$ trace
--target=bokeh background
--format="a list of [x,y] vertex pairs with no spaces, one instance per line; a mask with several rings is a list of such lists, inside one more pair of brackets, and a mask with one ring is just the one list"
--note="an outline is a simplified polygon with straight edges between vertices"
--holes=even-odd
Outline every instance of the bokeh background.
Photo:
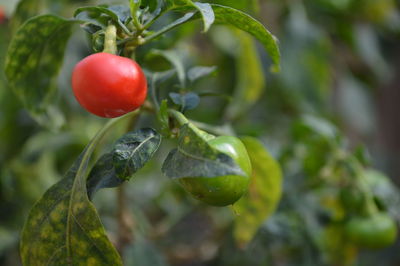
[[[241,95],[247,90],[253,91],[254,103],[242,105],[239,97],[203,97],[199,108],[188,112],[188,116],[202,122],[221,125],[229,120],[238,134],[259,137],[270,151],[281,163],[284,174],[283,198],[277,210],[263,225],[247,249],[240,249],[234,245],[231,232],[232,221],[235,215],[231,209],[207,207],[193,200],[175,183],[164,177],[158,169],[166,153],[166,148],[126,186],[133,230],[126,240],[129,244],[123,254],[126,265],[364,265],[400,266],[399,241],[391,247],[376,251],[358,249],[338,238],[341,229],[330,222],[336,214],[335,196],[338,188],[331,182],[319,182],[320,173],[329,159],[329,152],[319,140],[301,132],[301,128],[307,127],[317,136],[340,139],[340,149],[347,153],[353,153],[367,165],[385,173],[379,193],[390,203],[385,207],[395,219],[400,219],[400,194],[395,184],[400,185],[400,26],[399,3],[394,0],[218,0],[213,2],[231,6],[248,12],[261,21],[279,40],[282,57],[282,70],[278,73],[269,72],[270,59],[261,46],[247,35],[225,27],[215,26],[208,34],[200,34],[201,24],[187,25],[168,34],[166,38],[138,51],[138,61],[143,61],[146,67],[157,67],[158,63],[145,57],[153,47],[178,51],[187,65],[217,66],[215,74],[194,85],[193,90],[200,92],[215,92],[227,95]],[[21,23],[32,16],[49,12],[70,18],[78,6],[105,3],[125,3],[121,1],[31,0],[0,0],[0,265],[20,265],[18,250],[19,233],[30,208],[49,186],[58,180],[105,121],[84,112],[72,96],[70,85],[71,70],[76,62],[92,52],[88,36],[78,26],[68,45],[64,64],[56,83],[58,94],[48,117],[34,119],[24,108],[7,84],[3,71],[4,60],[9,41]],[[116,241],[119,227],[115,205],[117,201],[115,190],[105,190],[96,195],[95,202],[112,241]],[[147,126],[153,122],[151,117],[144,116],[140,123]],[[172,15],[161,19],[160,24],[174,19]]]

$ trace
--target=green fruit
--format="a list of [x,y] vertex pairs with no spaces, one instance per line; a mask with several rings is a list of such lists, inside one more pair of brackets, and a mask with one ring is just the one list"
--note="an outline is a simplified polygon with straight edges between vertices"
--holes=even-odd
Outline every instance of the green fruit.
[[384,213],[378,213],[368,217],[355,217],[350,220],[346,225],[345,229],[348,237],[350,241],[362,248],[377,249],[383,248],[388,246],[394,243],[396,239],[397,235],[397,228],[395,223],[393,219]]
[[219,136],[208,141],[208,144],[220,152],[224,153],[233,158],[235,162],[239,165],[246,175],[247,176],[231,175],[221,176],[209,178],[209,177],[182,178],[178,180],[186,190],[199,200],[211,205],[218,206],[224,206],[232,204],[238,200],[247,190],[250,180],[252,170],[250,160],[246,149],[242,142],[238,138],[230,136]]

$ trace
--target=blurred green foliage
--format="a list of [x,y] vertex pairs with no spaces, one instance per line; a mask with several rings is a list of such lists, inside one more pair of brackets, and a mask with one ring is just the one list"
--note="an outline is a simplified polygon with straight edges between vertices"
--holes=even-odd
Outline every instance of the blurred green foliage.
[[[262,224],[255,237],[244,250],[235,245],[232,222],[237,214],[231,210],[208,207],[193,200],[175,183],[164,177],[159,169],[170,145],[165,144],[150,163],[126,186],[128,206],[134,214],[130,218],[134,230],[130,244],[123,254],[126,265],[381,265],[395,266],[400,264],[399,243],[381,251],[364,251],[348,242],[343,233],[343,225],[348,209],[340,201],[340,191],[345,187],[351,187],[353,175],[342,162],[356,161],[364,170],[365,178],[378,207],[400,222],[399,206],[400,194],[394,183],[400,184],[399,170],[393,167],[392,157],[400,154],[386,148],[387,142],[381,140],[387,117],[399,113],[380,113],[384,89],[392,84],[400,68],[399,51],[400,16],[398,3],[393,0],[315,0],[293,1],[268,0],[234,1],[216,0],[211,2],[231,6],[248,12],[262,21],[279,39],[282,58],[281,73],[270,73],[271,60],[259,43],[231,29],[213,26],[208,34],[194,34],[202,29],[201,23],[186,25],[153,44],[138,49],[136,57],[139,62],[146,61],[147,69],[170,68],[168,62],[146,60],[153,48],[179,51],[179,56],[185,66],[216,66],[215,75],[194,82],[189,89],[197,93],[212,96],[202,97],[198,109],[187,111],[188,117],[208,123],[224,125],[223,130],[233,129],[241,135],[259,137],[274,157],[279,159],[284,177],[282,199],[275,213]],[[49,187],[60,179],[105,121],[84,112],[73,99],[69,81],[71,70],[75,63],[91,51],[89,38],[81,31],[76,31],[68,44],[61,72],[57,81],[58,93],[52,118],[57,127],[43,128],[34,121],[8,86],[2,69],[9,41],[18,26],[29,17],[49,12],[69,18],[76,7],[104,3],[119,3],[124,1],[24,0],[18,1],[0,0],[0,6],[5,7],[8,20],[0,24],[0,177],[0,265],[20,265],[18,250],[19,234],[30,208]],[[115,190],[103,190],[93,199],[111,240],[116,242],[119,226],[115,218],[117,214]],[[160,98],[167,98],[174,85],[172,81],[164,84],[158,91]],[[141,126],[152,124],[152,117],[145,115],[138,121]],[[162,18],[159,24],[175,20],[174,14]],[[230,95],[248,98],[250,107]],[[393,174],[393,180],[371,167]],[[109,138],[115,140],[121,132],[113,132]],[[233,119],[232,124],[227,125],[227,119]]]

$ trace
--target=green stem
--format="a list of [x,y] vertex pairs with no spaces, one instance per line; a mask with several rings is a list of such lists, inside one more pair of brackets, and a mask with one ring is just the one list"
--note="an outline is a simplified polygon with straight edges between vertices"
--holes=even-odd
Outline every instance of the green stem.
[[[174,117],[177,121],[178,118],[181,122],[180,124],[178,120],[179,125],[187,124],[186,123],[186,121],[188,121],[187,123],[191,123],[197,127],[205,131],[212,133],[216,135],[224,135],[235,136],[235,133],[230,126],[217,126],[211,125],[201,122],[195,120],[187,119],[188,118],[183,119],[184,115],[179,112],[172,109],[171,109],[169,110],[168,111],[170,116]],[[150,113],[155,113],[159,108],[159,106],[155,108],[150,102],[146,101],[142,107],[143,110]],[[175,114],[178,113],[180,114]]]
[[167,12],[171,10],[165,10],[161,12],[146,23],[144,24],[142,28],[144,29],[142,30],[145,30],[152,26],[154,22],[163,15]]
[[105,35],[104,48],[103,52],[112,54],[116,54],[117,52],[117,43],[116,45],[117,31],[116,26],[112,24],[111,24],[106,28]]
[[128,206],[124,184],[122,184],[116,189],[117,197],[117,217],[118,229],[117,244],[117,248],[122,258],[123,257],[124,251],[127,245],[131,243],[133,239],[133,231],[134,221],[132,215]]
[[161,109],[160,108],[160,104],[158,102],[156,92],[155,85],[152,79],[151,92],[151,98],[153,103],[156,107],[157,110]]
[[168,114],[171,116],[178,122],[179,126],[184,126],[182,125],[188,124],[191,130],[195,131],[197,135],[201,137],[206,141],[208,141],[214,138],[215,138],[215,136],[207,132],[200,129],[195,125],[188,120],[182,113],[172,109],[168,109]]
[[138,32],[143,30],[143,27],[139,20],[137,15],[137,11],[140,5],[141,0],[130,0],[130,5],[131,15],[133,20],[132,20],[134,25]]
[[218,135],[224,135],[235,136],[235,134],[230,126],[217,126],[211,125],[197,121],[191,120],[189,121],[199,128],[211,133]]
[[144,44],[150,41],[179,26],[187,22],[192,18],[195,13],[189,12],[191,13],[186,13],[183,17],[177,20],[171,24],[165,27],[151,35],[148,36],[144,38],[142,43],[140,44]]
[[168,114],[174,118],[178,123],[181,127],[182,126],[189,123],[189,121],[182,113],[172,109],[168,109]]

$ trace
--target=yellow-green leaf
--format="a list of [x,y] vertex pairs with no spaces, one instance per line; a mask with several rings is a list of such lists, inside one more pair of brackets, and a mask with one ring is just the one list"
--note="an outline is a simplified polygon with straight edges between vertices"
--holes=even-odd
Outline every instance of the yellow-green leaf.
[[30,112],[36,115],[43,114],[51,101],[53,100],[55,86],[54,85],[54,79],[61,67],[65,48],[68,40],[70,36],[73,25],[80,22],[76,20],[67,20],[63,18],[52,15],[44,15],[34,17],[25,22],[18,30],[11,41],[8,50],[5,63],[5,73],[9,84]]
[[278,42],[277,38],[273,35],[258,21],[247,14],[233,8],[228,7],[215,4],[211,4],[214,11],[215,19],[215,23],[228,24],[248,33],[260,41],[271,58],[274,64],[272,68],[273,71],[279,71],[280,67],[280,54],[278,46]]
[[30,212],[22,232],[20,252],[23,265],[35,266],[52,265],[122,265],[122,261],[118,253],[108,239],[94,205],[88,199],[86,186],[87,166],[95,147],[105,133],[118,119],[109,122],[88,145],[85,150],[75,162],[64,178],[50,188],[34,206]]
[[234,231],[234,235],[236,242],[239,246],[246,246],[249,241],[251,241],[258,229],[267,218],[274,212],[281,197],[282,188],[282,174],[280,166],[276,160],[272,157],[259,140],[251,137],[245,137],[241,139],[247,149],[253,169],[248,193],[241,198],[234,206],[234,208],[238,215],[235,220]]
[[265,87],[265,80],[262,65],[258,54],[255,45],[253,38],[249,35],[236,29],[234,32],[237,39],[240,44],[239,52],[236,61],[237,85],[235,89],[235,94],[234,99],[227,110],[228,117],[235,117],[246,110],[251,105],[257,101],[261,95]]

